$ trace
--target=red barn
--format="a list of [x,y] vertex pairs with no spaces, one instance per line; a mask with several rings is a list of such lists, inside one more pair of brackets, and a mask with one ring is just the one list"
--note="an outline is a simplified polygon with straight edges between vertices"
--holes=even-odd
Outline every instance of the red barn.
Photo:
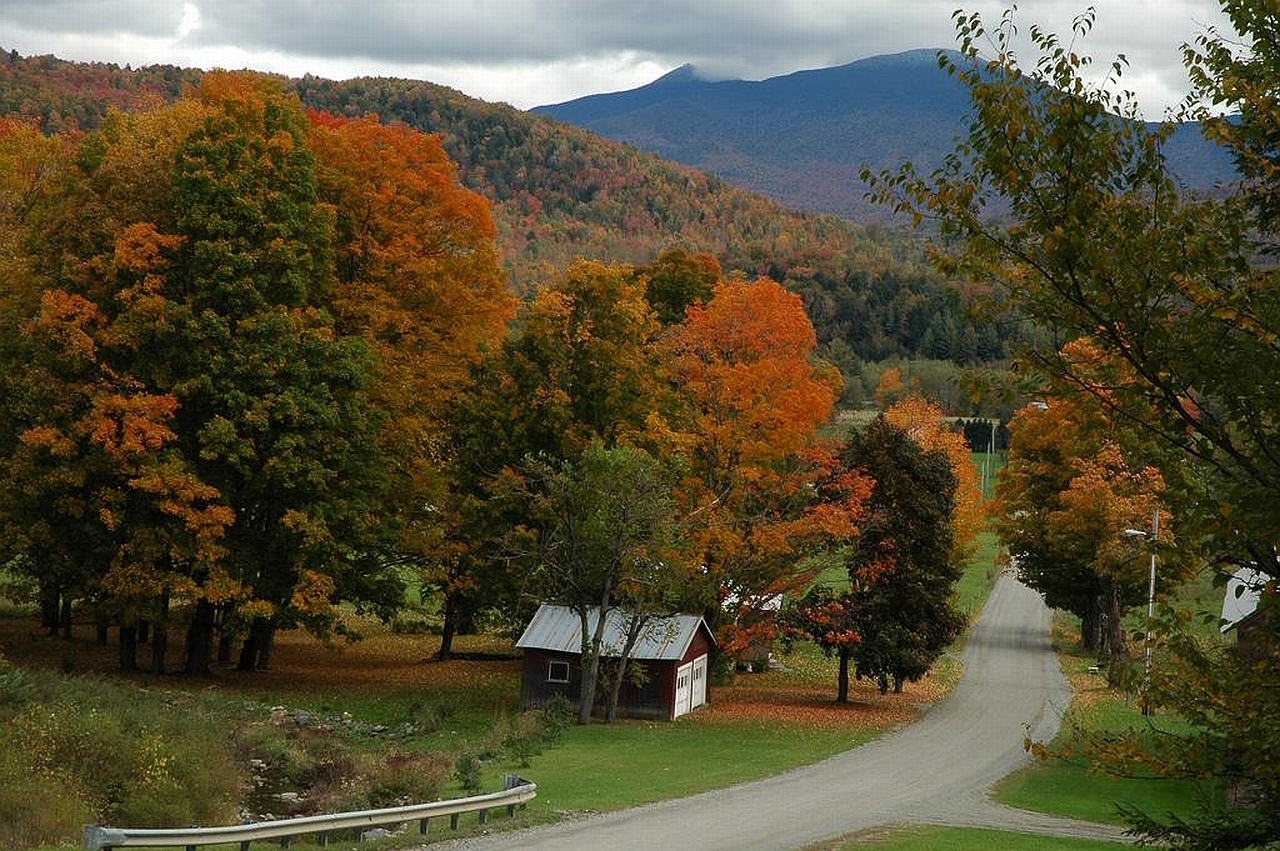
[[[632,662],[644,666],[643,684],[623,683],[617,713],[621,716],[672,720],[709,702],[708,655],[715,639],[700,615],[680,615],[653,619],[647,624],[632,653]],[[542,706],[554,695],[562,695],[577,709],[581,678],[581,621],[575,609],[543,603],[515,645],[525,651],[521,690],[521,709]],[[626,616],[615,609],[606,612],[602,657],[618,658],[623,644]],[[589,632],[593,632],[598,618],[598,609],[589,616]]]

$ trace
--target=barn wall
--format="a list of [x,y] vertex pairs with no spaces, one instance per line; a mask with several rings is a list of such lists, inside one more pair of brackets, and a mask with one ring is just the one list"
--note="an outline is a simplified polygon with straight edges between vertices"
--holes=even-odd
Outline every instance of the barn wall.
[[[525,653],[522,669],[520,706],[522,710],[544,707],[555,694],[563,695],[576,712],[581,681],[580,658],[577,654],[567,654],[528,649]],[[618,715],[622,717],[654,719],[665,719],[671,717],[671,696],[674,692],[675,666],[668,662],[643,662],[649,681],[641,688],[625,682],[620,694]],[[553,661],[568,663],[569,669],[569,683],[552,683],[547,680],[549,663]],[[603,704],[596,708],[603,714]]]
[[[581,680],[580,656],[573,654],[567,654],[538,650],[526,650],[522,669],[520,706],[522,710],[543,707],[554,696],[558,694],[567,698],[572,706],[577,707]],[[547,680],[550,661],[568,663],[569,683],[552,683]]]

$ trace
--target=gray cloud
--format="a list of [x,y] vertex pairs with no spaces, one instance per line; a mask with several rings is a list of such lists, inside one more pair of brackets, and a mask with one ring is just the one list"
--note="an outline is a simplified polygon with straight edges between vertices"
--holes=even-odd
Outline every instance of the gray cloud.
[[[639,84],[657,72],[691,61],[710,76],[756,79],[801,69],[841,64],[871,55],[954,44],[951,14],[958,0],[567,0],[367,0],[360,2],[285,0],[0,0],[0,38],[18,41],[1,47],[120,62],[168,61],[180,64],[246,66],[299,74],[308,71],[326,76],[365,74],[417,76],[430,71],[436,80],[482,97],[509,100],[523,106]],[[1213,0],[1096,0],[1099,21],[1084,47],[1104,65],[1117,53],[1126,53],[1133,70],[1129,81],[1152,107],[1174,99],[1186,84],[1177,48],[1206,25],[1224,20]],[[1081,7],[1079,0],[1024,0],[1017,14],[1024,28],[1034,21],[1064,33]],[[1006,5],[990,0],[965,3],[995,24]],[[199,26],[179,36],[180,22],[194,20],[189,6],[199,10]],[[129,49],[147,54],[130,58],[118,54]]]

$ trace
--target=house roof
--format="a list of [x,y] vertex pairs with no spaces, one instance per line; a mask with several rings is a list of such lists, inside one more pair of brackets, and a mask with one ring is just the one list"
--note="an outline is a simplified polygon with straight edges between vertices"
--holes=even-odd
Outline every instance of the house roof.
[[1223,603],[1221,618],[1221,632],[1225,633],[1253,614],[1259,605],[1262,587],[1270,580],[1270,576],[1252,567],[1238,569],[1227,582]]
[[[709,640],[715,641],[701,616],[693,615],[676,615],[668,617],[654,617],[645,627],[632,653],[632,659],[670,661],[683,659],[698,629],[706,630]],[[576,654],[581,652],[581,622],[577,611],[568,607],[545,603],[540,607],[516,643],[517,648],[546,650]],[[626,618],[618,609],[609,609],[606,614],[601,653],[606,656],[619,656],[625,639]],[[591,609],[588,619],[588,632],[594,631],[599,616],[598,609]]]

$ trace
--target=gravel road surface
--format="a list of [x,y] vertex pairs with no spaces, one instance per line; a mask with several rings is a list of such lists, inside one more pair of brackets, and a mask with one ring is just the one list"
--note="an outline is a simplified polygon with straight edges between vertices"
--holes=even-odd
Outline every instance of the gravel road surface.
[[991,784],[1031,759],[1023,751],[1024,736],[1048,740],[1056,731],[1071,694],[1048,641],[1049,613],[1038,595],[1006,575],[999,580],[964,648],[964,672],[953,693],[914,723],[878,740],[813,765],[767,779],[689,797],[549,825],[432,845],[438,851],[495,851],[505,849],[572,851],[684,851],[777,851],[802,848],[819,841],[881,825],[911,823],[953,824],[1104,839],[1122,839],[1120,829],[1029,813],[991,803],[985,795]]

